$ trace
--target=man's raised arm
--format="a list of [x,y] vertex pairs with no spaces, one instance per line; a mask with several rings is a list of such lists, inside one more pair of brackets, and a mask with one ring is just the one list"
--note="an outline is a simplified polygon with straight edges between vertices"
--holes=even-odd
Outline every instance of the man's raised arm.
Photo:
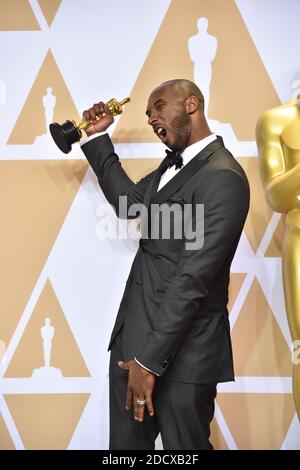
[[[85,130],[88,138],[82,145],[82,149],[85,155],[97,177],[101,188],[110,204],[112,204],[119,216],[119,196],[127,196],[127,209],[133,204],[143,203],[144,195],[149,183],[153,176],[153,172],[142,179],[136,184],[130,179],[122,167],[109,136],[105,131],[113,123],[114,118],[106,103],[100,102],[89,109],[83,112],[83,119],[92,121],[92,125]],[[101,119],[96,118],[101,114]]]

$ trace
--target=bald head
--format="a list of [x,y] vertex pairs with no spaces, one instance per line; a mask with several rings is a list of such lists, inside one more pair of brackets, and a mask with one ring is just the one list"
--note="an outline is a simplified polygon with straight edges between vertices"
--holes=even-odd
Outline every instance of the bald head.
[[149,97],[146,112],[148,119],[148,124],[151,125],[158,138],[168,147],[173,150],[182,151],[187,147],[207,136],[211,133],[205,118],[204,109],[204,98],[199,88],[192,81],[184,79],[175,79],[164,82],[153,90]]
[[200,107],[203,112],[204,108],[204,98],[202,93],[198,87],[195,83],[189,80],[185,79],[175,79],[169,80],[164,82],[157,87],[154,91],[160,88],[165,87],[170,87],[180,95],[184,100],[191,96],[196,96],[199,102]]

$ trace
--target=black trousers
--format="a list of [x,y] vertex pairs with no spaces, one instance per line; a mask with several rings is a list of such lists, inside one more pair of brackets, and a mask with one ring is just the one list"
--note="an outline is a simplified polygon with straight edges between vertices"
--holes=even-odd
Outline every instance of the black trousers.
[[164,450],[209,450],[213,448],[209,440],[210,434],[210,423],[214,414],[214,401],[216,394],[216,384],[189,384],[172,381],[163,380],[163,378],[157,378],[153,396],[155,415],[151,418],[145,408],[144,423],[134,421],[133,412],[125,409],[128,377],[128,371],[120,369],[116,363],[122,359],[122,332],[120,332],[112,345],[110,363],[109,381],[110,389],[110,450],[154,450],[155,441],[160,431]]

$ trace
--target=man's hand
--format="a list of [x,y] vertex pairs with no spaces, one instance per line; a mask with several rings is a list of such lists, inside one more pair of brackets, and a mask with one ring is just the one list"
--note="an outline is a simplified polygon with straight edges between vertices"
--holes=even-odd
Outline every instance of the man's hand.
[[92,121],[92,124],[85,131],[88,137],[96,133],[103,132],[113,123],[114,119],[113,115],[109,109],[108,105],[102,102],[100,102],[93,105],[90,109],[83,112],[83,119],[87,121]]
[[[135,361],[132,360],[126,363],[121,361],[118,362],[118,366],[129,371],[128,378],[126,409],[130,409],[133,401],[134,411],[134,419],[138,421],[142,422],[144,418],[144,410],[146,405],[150,416],[154,416],[154,409],[152,401],[152,395],[155,383],[155,375],[142,367]],[[139,404],[137,400],[145,401],[145,404]]]

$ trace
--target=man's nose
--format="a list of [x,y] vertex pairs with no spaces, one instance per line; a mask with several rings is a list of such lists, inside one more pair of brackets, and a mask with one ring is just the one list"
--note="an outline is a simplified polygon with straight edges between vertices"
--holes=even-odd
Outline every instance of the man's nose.
[[157,119],[157,117],[156,113],[151,113],[148,119],[148,123],[149,125],[153,125]]

